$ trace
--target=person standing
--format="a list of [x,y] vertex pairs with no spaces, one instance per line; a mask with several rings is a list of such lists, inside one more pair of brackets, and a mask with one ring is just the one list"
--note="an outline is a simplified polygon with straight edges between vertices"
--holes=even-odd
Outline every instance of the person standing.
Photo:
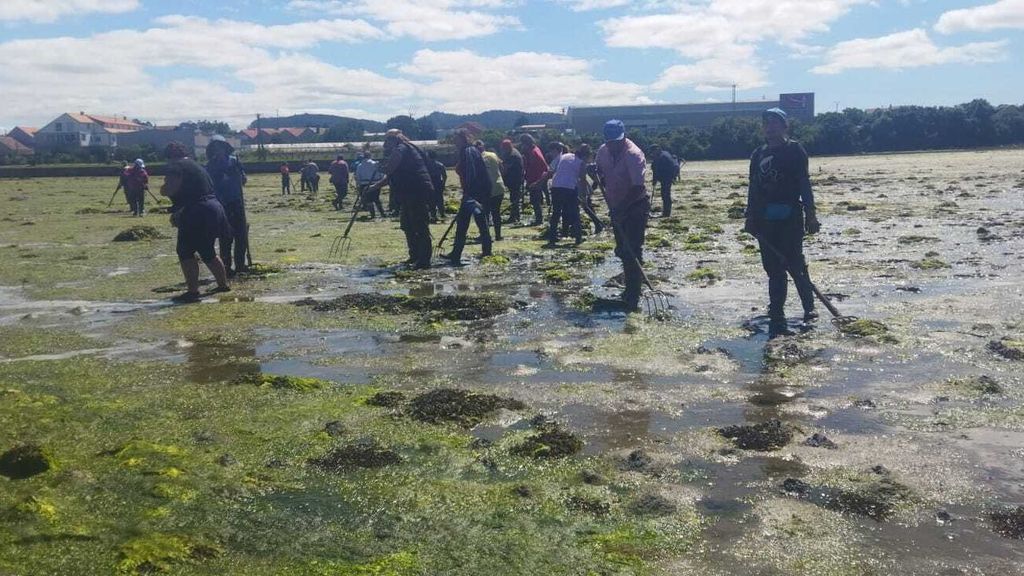
[[207,161],[206,169],[211,179],[216,197],[223,207],[232,233],[220,238],[220,255],[230,276],[247,271],[246,256],[248,249],[248,227],[244,199],[243,188],[247,181],[247,177],[241,163],[233,153],[235,148],[221,135],[213,135],[206,149]]
[[185,157],[171,159],[167,167],[165,180],[160,192],[171,199],[172,205],[177,207],[172,216],[172,224],[178,228],[176,250],[186,286],[186,292],[172,298],[175,303],[191,303],[199,301],[199,267],[196,255],[205,263],[217,282],[217,286],[211,293],[228,292],[227,271],[223,262],[214,249],[217,240],[230,235],[230,227],[223,207],[214,194],[213,186],[205,170],[194,161]]
[[132,209],[132,200],[129,194],[128,187],[128,174],[133,164],[125,163],[119,175],[119,181],[109,204],[113,202],[113,199],[118,191],[123,191],[124,197],[130,209]]
[[520,138],[521,152],[524,159],[524,169],[526,186],[534,214],[532,225],[539,225],[543,223],[543,210],[542,205],[549,172],[549,166],[535,140],[530,134],[523,134]]
[[652,187],[659,188],[662,202],[661,217],[671,217],[672,207],[671,186],[678,177],[680,172],[680,162],[667,151],[662,149],[660,145],[655,144],[651,147],[652,167]]
[[424,152],[414,144],[398,129],[391,129],[385,134],[384,147],[387,158],[382,169],[385,178],[367,188],[368,193],[379,195],[379,190],[387,183],[390,188],[391,196],[395,198],[400,210],[400,226],[405,234],[409,256],[407,263],[418,269],[430,268],[432,250],[429,223],[428,205],[433,195],[433,186],[428,167],[429,160]]
[[637,311],[642,287],[642,252],[646,228],[650,210],[650,196],[645,184],[646,159],[639,147],[625,136],[625,128],[622,121],[613,119],[606,122],[603,129],[605,143],[598,150],[596,163],[600,177],[604,184],[605,194],[616,242],[615,254],[622,260],[625,285],[622,299],[628,311]]
[[563,153],[552,162],[554,173],[551,182],[552,207],[548,235],[548,246],[554,246],[558,239],[559,221],[562,220],[573,236],[577,245],[582,243],[582,235],[578,199],[578,188],[586,186],[586,160],[590,154],[590,146],[584,143],[580,145],[575,153]]
[[601,234],[605,226],[597,215],[593,205],[593,189],[601,186],[596,163],[592,162],[593,154],[592,153],[585,159],[587,177],[584,181],[579,189],[579,203],[581,208],[587,215],[594,227],[593,235]]
[[301,170],[306,185],[310,191],[313,198],[315,198],[318,192],[318,186],[320,178],[318,165],[312,160],[308,160]]
[[510,139],[503,139],[500,144],[500,153],[503,171],[502,178],[509,193],[510,207],[510,216],[507,224],[519,224],[521,220],[521,213],[524,179],[525,177],[523,155],[515,149]]
[[140,217],[145,215],[145,195],[149,188],[149,178],[143,159],[137,158],[125,174],[125,182],[124,189],[134,216]]
[[291,195],[290,169],[286,161],[281,163],[279,170],[281,177],[281,195]]
[[462,197],[459,210],[456,216],[456,232],[453,249],[446,257],[454,266],[462,265],[461,255],[465,245],[470,220],[474,220],[479,232],[483,256],[491,255],[492,243],[487,224],[487,216],[483,208],[491,196],[491,183],[486,166],[479,151],[470,144],[469,131],[463,128],[454,132],[454,142],[458,157],[456,171],[460,179],[462,191]]
[[447,169],[445,165],[437,159],[436,151],[430,150],[428,153],[428,170],[430,171],[431,179],[434,190],[434,194],[430,203],[431,217],[431,221],[435,223],[441,218],[445,218],[445,209],[444,192],[447,181]]
[[755,150],[750,161],[745,231],[756,237],[760,246],[762,265],[768,277],[769,303],[769,338],[793,334],[788,329],[784,311],[787,295],[788,275],[792,277],[803,306],[805,323],[818,318],[803,248],[804,234],[816,234],[820,229],[809,175],[807,154],[801,144],[788,138],[788,116],[781,108],[772,108],[762,113],[762,125],[766,143]]
[[489,215],[495,231],[493,241],[501,241],[501,208],[506,192],[506,188],[502,178],[502,170],[501,161],[496,153],[486,150],[484,141],[478,140],[473,144],[481,154],[485,164],[491,184],[491,192],[489,200],[485,207],[485,212]]
[[334,186],[336,196],[332,203],[336,210],[342,210],[345,198],[348,192],[350,176],[350,170],[348,165],[340,153],[334,162],[331,163],[328,169],[330,176],[330,182]]
[[363,207],[369,210],[371,218],[376,219],[375,206],[383,218],[384,212],[380,199],[380,192],[378,188],[370,192],[371,185],[381,179],[377,162],[373,160],[369,152],[364,152],[362,160],[357,167],[355,174],[359,196],[357,201]]

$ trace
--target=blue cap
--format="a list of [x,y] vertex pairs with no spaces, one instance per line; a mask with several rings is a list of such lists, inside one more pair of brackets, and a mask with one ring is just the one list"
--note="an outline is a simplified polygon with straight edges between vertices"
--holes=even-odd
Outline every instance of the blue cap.
[[766,110],[762,113],[762,119],[766,119],[771,116],[778,117],[784,124],[788,125],[788,117],[785,111],[778,107],[774,107]]
[[614,119],[607,121],[604,125],[603,132],[605,141],[609,141],[622,140],[625,136],[625,128],[624,124],[621,120]]

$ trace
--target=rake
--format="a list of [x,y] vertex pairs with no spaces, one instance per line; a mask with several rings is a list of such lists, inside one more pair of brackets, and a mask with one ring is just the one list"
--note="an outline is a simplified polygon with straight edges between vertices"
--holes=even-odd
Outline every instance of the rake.
[[442,236],[437,244],[434,249],[434,256],[438,258],[444,257],[445,253],[443,247],[444,243],[457,221],[458,217],[458,212],[456,212],[445,232]]
[[618,226],[615,220],[611,218],[611,223],[617,236],[623,240],[621,244],[625,251],[628,258],[632,259],[636,264],[639,271],[646,290],[641,292],[640,298],[643,303],[643,309],[646,315],[651,318],[657,318],[665,316],[669,310],[669,306],[668,295],[662,291],[655,288],[643,268],[640,259],[635,255]]
[[346,255],[351,251],[352,245],[352,240],[349,236],[351,230],[362,207],[362,194],[354,204],[352,215],[342,235],[335,238],[330,248],[328,258],[340,257]]
[[[831,321],[833,325],[840,329],[858,320],[857,316],[847,316],[842,314],[827,298],[810,279],[809,274],[803,273],[805,279],[818,299],[823,304],[833,317]],[[801,276],[791,266],[788,260],[779,249],[765,239],[763,235],[755,234],[754,237],[759,241],[761,245],[769,249],[780,261],[785,269],[795,278]]]
[[[643,302],[643,308],[648,318],[658,318],[666,315],[669,311],[668,295],[662,291],[655,288],[643,268],[641,260],[636,256],[626,239],[614,217],[609,212],[609,219],[618,245],[618,239],[622,240],[621,245],[624,249],[627,257],[633,260],[640,272],[643,283],[647,291],[641,291],[640,298]],[[606,205],[610,206],[607,197],[605,187],[601,184],[599,188]]]

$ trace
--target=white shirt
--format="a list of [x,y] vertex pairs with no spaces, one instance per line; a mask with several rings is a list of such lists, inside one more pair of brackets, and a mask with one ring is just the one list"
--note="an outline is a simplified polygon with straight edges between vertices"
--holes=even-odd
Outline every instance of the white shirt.
[[583,165],[583,161],[578,158],[572,153],[568,153],[560,156],[553,162],[555,173],[552,179],[551,188],[565,188],[575,190],[577,187],[580,175]]

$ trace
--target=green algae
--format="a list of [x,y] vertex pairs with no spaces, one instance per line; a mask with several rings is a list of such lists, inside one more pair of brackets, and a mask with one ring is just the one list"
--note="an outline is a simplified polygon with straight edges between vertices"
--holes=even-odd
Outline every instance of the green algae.
[[113,238],[113,242],[129,242],[160,239],[166,237],[158,230],[152,226],[146,225],[136,225],[120,232]]
[[951,268],[949,264],[938,258],[929,256],[917,261],[911,263],[911,267],[922,270],[937,270]]
[[1020,361],[1024,360],[1024,340],[1009,338],[1003,338],[999,340],[993,340],[988,343],[987,349],[1001,357],[1009,360]]
[[97,340],[72,331],[54,328],[46,328],[31,326],[7,325],[0,327],[0,356],[11,358],[34,355],[90,349],[98,347]]
[[289,390],[301,392],[309,392],[323,389],[331,385],[325,381],[314,378],[300,377],[285,375],[263,374],[246,374],[236,379],[234,383],[238,385],[250,385],[281,390]]
[[563,284],[572,280],[573,276],[567,269],[559,267],[554,267],[543,271],[542,276],[545,283],[552,284]]
[[686,279],[690,281],[712,283],[722,278],[717,272],[709,268],[701,268],[697,268],[686,275]]
[[511,261],[507,256],[501,255],[491,255],[489,256],[485,256],[481,259],[481,263],[488,266],[501,267],[506,267],[510,265]]
[[859,319],[852,322],[842,324],[838,327],[842,333],[850,336],[862,338],[874,338],[881,342],[892,343],[897,342],[896,338],[890,332],[889,328],[884,324],[878,321],[867,319]]

